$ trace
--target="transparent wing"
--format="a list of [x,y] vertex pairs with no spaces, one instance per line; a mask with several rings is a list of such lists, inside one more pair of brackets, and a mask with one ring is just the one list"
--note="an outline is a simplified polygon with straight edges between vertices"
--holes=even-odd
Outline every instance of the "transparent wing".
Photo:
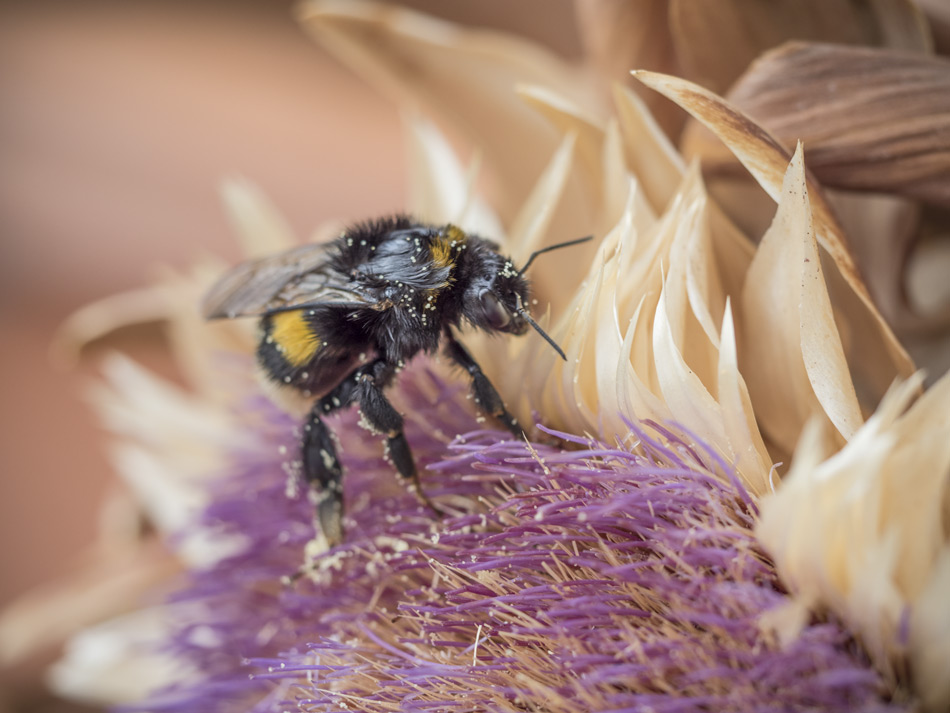
[[351,304],[363,306],[376,303],[373,297],[331,266],[328,250],[334,243],[326,243],[301,246],[280,254],[246,262],[237,266],[224,275],[207,293],[202,304],[202,312],[206,319],[227,318],[260,314],[314,304]]

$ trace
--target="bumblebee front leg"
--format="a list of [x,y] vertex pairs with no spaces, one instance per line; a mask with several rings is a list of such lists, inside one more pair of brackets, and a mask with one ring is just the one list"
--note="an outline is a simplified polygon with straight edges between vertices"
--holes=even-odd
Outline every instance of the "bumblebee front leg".
[[481,410],[497,419],[517,438],[524,438],[524,431],[515,418],[507,410],[499,394],[479,365],[464,346],[456,339],[450,330],[446,329],[446,352],[453,361],[468,372],[472,379],[472,392],[475,403]]

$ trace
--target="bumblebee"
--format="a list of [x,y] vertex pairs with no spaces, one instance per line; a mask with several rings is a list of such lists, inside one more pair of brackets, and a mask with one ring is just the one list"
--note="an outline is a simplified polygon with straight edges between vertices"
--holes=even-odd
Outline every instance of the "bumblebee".
[[366,427],[385,436],[392,465],[425,505],[439,512],[422,491],[416,466],[403,430],[403,419],[383,393],[401,367],[420,352],[433,353],[442,345],[448,357],[470,375],[475,404],[520,438],[523,431],[473,357],[457,338],[454,330],[464,322],[486,331],[523,335],[530,325],[564,357],[564,353],[528,314],[529,284],[523,273],[540,253],[586,241],[589,237],[535,251],[520,270],[500,254],[497,244],[452,225],[436,226],[416,222],[407,216],[396,216],[355,224],[330,243],[303,245],[280,254],[240,264],[224,275],[205,296],[202,312],[207,319],[258,316],[260,323],[257,359],[267,378],[281,386],[295,389],[315,400],[304,426],[301,448],[303,476],[312,489],[320,527],[331,546],[343,540],[343,472],[330,431],[323,419],[333,411],[358,403]]

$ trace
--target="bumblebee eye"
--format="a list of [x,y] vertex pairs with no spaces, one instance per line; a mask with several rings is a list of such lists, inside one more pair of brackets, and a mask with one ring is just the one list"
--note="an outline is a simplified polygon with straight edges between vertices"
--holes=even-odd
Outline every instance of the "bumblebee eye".
[[503,329],[511,322],[511,315],[493,292],[485,290],[479,296],[479,298],[484,316],[491,328],[496,329]]

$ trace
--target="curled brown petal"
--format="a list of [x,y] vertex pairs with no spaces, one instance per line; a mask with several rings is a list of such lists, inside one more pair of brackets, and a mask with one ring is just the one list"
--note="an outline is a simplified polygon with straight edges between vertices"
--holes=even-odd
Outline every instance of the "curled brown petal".
[[934,42],[934,48],[937,53],[945,55],[950,54],[950,4],[943,0],[915,0],[922,11],[930,27]]
[[[874,2],[855,2],[849,0],[710,0],[669,0],[670,32],[686,77],[720,93],[724,92],[746,69],[753,60],[764,52],[789,40],[806,40],[854,45],[873,45],[925,52],[930,50],[931,44],[926,21],[914,4],[908,0],[878,0]],[[653,67],[638,65],[648,70]]]
[[787,147],[800,140],[807,146],[809,167],[823,185],[906,196],[950,207],[950,61],[942,58],[893,50],[804,43],[791,43],[761,57],[737,83],[729,94],[730,101],[761,123]]

